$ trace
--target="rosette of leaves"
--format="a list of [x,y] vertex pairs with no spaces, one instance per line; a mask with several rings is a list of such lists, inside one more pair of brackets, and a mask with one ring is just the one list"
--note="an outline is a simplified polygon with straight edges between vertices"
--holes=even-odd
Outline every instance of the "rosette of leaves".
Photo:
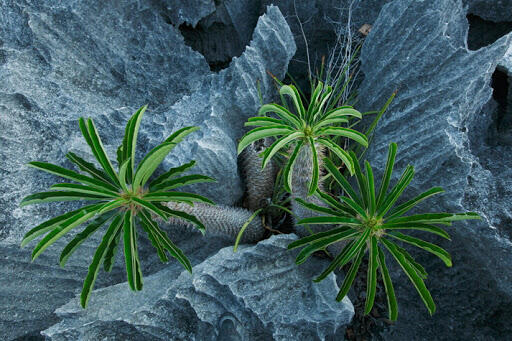
[[171,216],[191,222],[204,233],[205,226],[194,216],[178,210],[172,210],[160,203],[173,202],[192,204],[198,202],[213,204],[210,200],[202,196],[190,193],[174,191],[179,186],[200,182],[212,182],[212,178],[202,175],[190,175],[180,176],[180,174],[193,166],[193,162],[169,170],[156,178],[148,184],[148,180],[171,150],[187,135],[197,130],[199,127],[186,127],[175,132],[162,143],[154,148],[135,166],[135,154],[138,130],[147,106],[143,106],[131,117],[126,126],[124,139],[117,151],[118,168],[117,172],[107,155],[92,119],[79,118],[80,129],[101,169],[69,151],[65,156],[84,173],[81,173],[46,162],[29,162],[29,166],[77,182],[75,183],[59,183],[50,187],[51,191],[37,193],[27,196],[21,201],[20,206],[59,201],[95,201],[93,203],[50,219],[30,230],[22,239],[22,246],[41,235],[45,235],[32,251],[32,261],[36,259],[44,250],[63,236],[84,223],[90,223],[66,245],[60,256],[60,265],[64,266],[68,259],[81,244],[104,225],[108,226],[90,264],[81,295],[81,306],[86,307],[100,267],[109,273],[112,269],[119,240],[123,239],[127,278],[130,288],[135,291],[143,289],[143,280],[137,248],[137,225],[141,226],[153,244],[162,262],[169,261],[167,252],[181,263],[185,269],[191,272],[192,268],[189,260],[152,218],[154,214],[166,220]]
[[[325,148],[335,154],[344,162],[351,174],[354,170],[353,160],[347,152],[332,140],[333,137],[344,137],[355,141],[364,146],[368,145],[367,137],[363,134],[352,129],[339,126],[344,123],[348,123],[351,118],[361,118],[362,114],[350,106],[344,106],[333,108],[329,110],[323,110],[333,91],[331,86],[326,86],[319,81],[310,98],[309,105],[305,108],[300,95],[295,86],[291,85],[282,85],[279,92],[284,101],[284,95],[291,97],[294,107],[294,111],[285,106],[281,106],[275,103],[261,105],[257,116],[248,119],[244,126],[257,126],[242,137],[238,146],[239,154],[253,142],[268,137],[276,138],[275,142],[263,152],[262,168],[265,168],[268,163],[278,152],[290,150],[289,156],[283,170],[285,190],[292,193],[292,170],[297,156],[302,148],[311,148],[312,175],[308,190],[308,195],[312,195],[318,187],[320,168],[318,160],[318,147]],[[277,117],[267,117],[267,113],[274,113]]]
[[347,244],[330,264],[314,281],[319,282],[333,271],[351,262],[350,268],[336,298],[340,302],[348,292],[357,273],[364,256],[368,253],[367,289],[365,307],[365,315],[370,312],[374,303],[377,279],[377,270],[380,270],[386,293],[390,320],[396,320],[398,315],[397,301],[386,262],[385,249],[395,259],[413,284],[431,315],[435,312],[435,304],[423,281],[428,276],[423,266],[416,262],[412,256],[396,242],[412,245],[433,254],[438,257],[448,266],[452,266],[451,257],[447,251],[434,244],[400,232],[407,230],[417,230],[432,233],[449,240],[449,234],[438,225],[450,226],[452,222],[467,219],[480,219],[479,215],[472,212],[455,214],[451,213],[424,213],[409,215],[404,215],[425,199],[443,192],[442,188],[434,187],[412,199],[397,206],[394,205],[414,176],[414,167],[408,165],[395,186],[388,190],[395,160],[397,145],[393,142],[389,148],[388,158],[379,190],[375,191],[375,183],[372,169],[369,163],[365,161],[365,174],[361,169],[353,152],[350,152],[354,162],[358,191],[354,189],[331,161],[325,158],[325,167],[345,193],[336,199],[329,195],[318,191],[314,193],[327,205],[323,207],[297,199],[302,205],[322,215],[303,219],[297,224],[333,224],[339,226],[330,230],[313,234],[289,244],[288,249],[303,247],[296,258],[296,263],[301,264],[316,251],[322,250],[333,243],[343,242]]

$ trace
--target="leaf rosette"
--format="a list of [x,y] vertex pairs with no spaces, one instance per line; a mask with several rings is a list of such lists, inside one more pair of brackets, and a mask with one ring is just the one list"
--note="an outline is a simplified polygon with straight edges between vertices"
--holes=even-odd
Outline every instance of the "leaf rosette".
[[173,190],[179,187],[195,183],[216,181],[210,177],[202,175],[181,175],[195,165],[194,161],[171,169],[147,183],[151,176],[173,148],[189,134],[199,129],[198,127],[185,127],[173,133],[162,143],[154,148],[135,166],[135,150],[140,123],[147,106],[143,106],[130,118],[126,126],[123,141],[117,151],[118,170],[116,171],[106,153],[99,135],[92,119],[79,118],[80,129],[101,169],[69,151],[65,156],[87,175],[46,162],[30,162],[28,166],[77,182],[56,184],[50,187],[50,191],[37,193],[27,196],[21,201],[20,206],[59,201],[94,201],[94,203],[55,217],[31,229],[24,237],[21,244],[23,246],[37,237],[44,235],[32,252],[32,261],[36,259],[44,250],[63,236],[82,224],[89,224],[65,246],[60,257],[60,265],[64,266],[69,258],[78,247],[104,225],[108,226],[90,264],[81,295],[81,306],[86,308],[101,264],[106,272],[112,271],[115,255],[122,235],[123,241],[127,279],[131,289],[135,291],[141,290],[143,286],[143,278],[137,248],[137,225],[141,226],[154,246],[161,261],[166,263],[169,259],[167,253],[180,262],[187,271],[192,272],[191,263],[181,250],[176,246],[154,220],[152,216],[158,216],[166,220],[171,217],[175,217],[190,222],[204,233],[205,227],[196,217],[181,211],[171,209],[161,204],[165,202],[187,203],[191,205],[195,202],[214,204],[211,200],[196,194]]
[[325,208],[299,199],[295,199],[301,204],[320,215],[299,220],[298,224],[329,224],[338,225],[334,229],[316,233],[298,240],[288,245],[289,249],[302,247],[296,258],[297,265],[305,262],[314,252],[323,250],[329,245],[341,242],[345,243],[344,247],[331,263],[314,281],[318,282],[324,279],[336,269],[352,262],[336,298],[339,302],[346,296],[356,276],[364,256],[368,253],[367,289],[365,307],[365,314],[369,314],[374,304],[377,282],[377,270],[380,270],[386,293],[390,320],[396,320],[398,315],[398,306],[393,286],[386,262],[385,249],[394,258],[413,284],[431,315],[436,308],[430,293],[424,284],[427,274],[423,266],[416,262],[412,256],[396,242],[413,245],[438,257],[450,268],[453,264],[448,252],[437,245],[403,233],[401,231],[414,230],[432,233],[449,240],[451,236],[438,225],[450,226],[454,221],[469,219],[480,219],[479,215],[473,212],[461,213],[425,213],[409,215],[404,215],[425,199],[443,192],[442,188],[434,187],[410,200],[396,206],[394,205],[414,177],[414,167],[408,165],[397,183],[389,190],[390,181],[394,165],[397,148],[396,143],[390,143],[387,161],[380,187],[376,192],[373,172],[370,164],[366,160],[364,174],[360,167],[355,153],[350,152],[354,167],[358,191],[353,188],[331,160],[324,159],[326,169],[342,190],[343,195],[335,198],[318,190],[314,193],[325,203]]

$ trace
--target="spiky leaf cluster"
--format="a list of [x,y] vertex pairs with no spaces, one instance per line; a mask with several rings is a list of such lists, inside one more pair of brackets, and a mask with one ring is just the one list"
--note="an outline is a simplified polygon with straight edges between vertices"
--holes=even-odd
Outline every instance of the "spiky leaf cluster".
[[445,213],[426,213],[410,215],[404,215],[422,201],[444,191],[439,187],[435,187],[402,204],[394,206],[398,199],[414,177],[414,167],[409,165],[393,188],[388,190],[396,156],[397,145],[393,142],[389,148],[386,166],[379,190],[375,191],[375,181],[370,164],[366,160],[364,174],[354,153],[350,153],[355,169],[358,191],[354,189],[329,159],[324,160],[328,171],[343,190],[344,194],[336,199],[319,191],[315,193],[327,206],[323,207],[297,199],[304,206],[323,215],[302,219],[297,224],[333,224],[338,226],[328,231],[316,233],[291,243],[289,249],[303,247],[296,259],[296,264],[301,264],[316,251],[322,250],[330,244],[341,242],[347,243],[342,251],[314,281],[321,281],[334,270],[351,262],[350,268],[346,275],[336,299],[340,302],[348,292],[357,273],[364,256],[368,252],[368,269],[365,314],[370,312],[374,303],[377,279],[377,270],[380,270],[387,297],[390,320],[396,320],[398,312],[397,302],[389,272],[386,264],[385,249],[395,259],[413,284],[430,313],[435,313],[435,304],[423,280],[428,276],[423,266],[416,262],[408,252],[395,242],[400,242],[418,247],[437,256],[448,266],[452,265],[451,257],[447,251],[434,244],[400,232],[406,230],[418,230],[432,233],[450,240],[449,234],[437,225],[450,225],[454,221],[469,219],[479,219],[478,214],[471,212],[459,214]]
[[130,288],[135,291],[143,289],[143,280],[137,248],[137,225],[141,226],[148,236],[163,263],[169,261],[167,252],[176,259],[191,273],[192,268],[189,260],[152,218],[154,214],[166,220],[170,217],[175,217],[189,222],[196,226],[204,233],[205,226],[194,216],[178,210],[172,210],[160,203],[165,202],[174,202],[191,204],[198,202],[213,204],[210,200],[202,196],[191,193],[172,191],[178,187],[193,183],[214,181],[211,177],[200,175],[179,175],[194,165],[194,161],[169,170],[155,179],[147,185],[149,178],[169,153],[184,137],[198,129],[197,127],[185,127],[175,132],[162,143],[151,150],[138,164],[136,169],[134,164],[137,136],[141,120],[147,106],[143,106],[131,117],[126,126],[124,139],[117,151],[117,158],[119,166],[117,172],[107,155],[92,119],[79,118],[80,130],[101,168],[101,170],[72,152],[67,153],[66,157],[87,175],[46,162],[29,162],[29,166],[77,182],[56,184],[50,187],[51,191],[37,193],[27,196],[21,201],[20,206],[59,201],[94,201],[94,203],[53,218],[31,229],[23,238],[21,246],[42,235],[45,235],[33,250],[32,261],[36,259],[46,248],[79,225],[89,222],[82,232],[78,233],[64,248],[60,257],[60,265],[64,266],[68,259],[81,244],[104,225],[108,226],[90,264],[81,295],[81,306],[86,307],[99,270],[102,264],[105,271],[110,272],[113,266],[119,240],[123,239],[127,278]]
[[[353,118],[361,119],[362,114],[350,106],[343,106],[327,110],[323,110],[333,91],[331,86],[326,86],[319,81],[306,108],[298,91],[293,85],[283,85],[280,89],[280,96],[289,96],[293,103],[295,111],[275,103],[262,105],[256,117],[249,118],[244,126],[257,126],[243,136],[238,145],[239,154],[253,142],[268,137],[275,137],[276,141],[263,152],[262,169],[266,166],[273,156],[283,150],[292,150],[283,171],[283,175],[285,180],[284,185],[287,191],[292,192],[292,171],[294,163],[301,148],[310,148],[312,152],[312,175],[308,191],[309,195],[313,194],[318,186],[320,170],[319,170],[317,145],[324,147],[339,157],[345,164],[352,174],[354,170],[354,164],[349,154],[331,139],[334,137],[344,137],[355,141],[364,146],[368,145],[367,137],[363,134],[352,129],[340,126]],[[277,118],[267,117],[268,112],[275,114]]]

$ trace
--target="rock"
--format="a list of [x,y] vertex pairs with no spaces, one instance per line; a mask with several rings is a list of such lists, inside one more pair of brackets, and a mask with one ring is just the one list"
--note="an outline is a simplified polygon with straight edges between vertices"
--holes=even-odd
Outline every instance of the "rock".
[[392,268],[399,308],[398,322],[380,335],[385,339],[406,340],[505,339],[512,331],[509,321],[512,314],[512,248],[510,226],[512,214],[510,206],[504,203],[512,202],[512,165],[509,156],[512,145],[497,146],[489,135],[493,114],[489,110],[497,107],[492,98],[491,76],[511,46],[512,35],[508,34],[487,47],[471,52],[465,46],[468,27],[465,11],[460,1],[397,1],[384,6],[361,51],[362,68],[365,78],[359,90],[360,98],[358,109],[362,111],[381,107],[395,89],[399,92],[377,127],[375,138],[367,156],[375,170],[382,170],[386,161],[387,148],[391,140],[398,143],[398,149],[395,180],[408,162],[416,167],[416,176],[404,195],[406,200],[433,186],[442,186],[447,193],[420,206],[420,211],[478,211],[484,218],[480,221],[458,222],[446,230],[453,236],[451,242],[425,236],[448,250],[453,256],[453,268],[447,268],[435,257],[418,251],[413,254],[430,274],[427,284],[438,307],[437,312],[431,317],[409,281],[396,264]]
[[[252,246],[242,245],[237,253],[233,253],[232,247],[227,247],[193,268],[193,274],[170,267],[146,278],[144,291],[136,295],[129,294],[126,283],[94,291],[87,311],[80,309],[75,299],[59,309],[57,313],[63,320],[42,333],[51,340],[68,340],[93,335],[98,338],[104,338],[107,330],[111,334],[118,324],[135,335],[150,334],[153,339],[238,340],[257,339],[294,340],[299,339],[318,340],[343,337],[345,325],[349,323],[353,315],[353,306],[347,297],[340,304],[334,300],[338,290],[334,273],[318,284],[312,282],[311,278],[329,263],[325,260],[314,257],[298,267],[294,262],[297,251],[287,251],[286,246],[297,237],[293,235],[278,235]],[[166,290],[162,290],[162,283],[167,283]],[[123,336],[123,331],[113,337]],[[179,279],[172,281],[180,272]]]
[[[213,75],[203,57],[185,44],[180,32],[162,18],[160,8],[148,2],[126,1],[119,3],[68,1],[63,4],[8,0],[0,3],[0,144],[0,188],[0,243],[1,251],[0,266],[4,271],[0,283],[7,298],[0,301],[2,330],[8,330],[7,339],[33,335],[55,322],[54,309],[80,291],[93,250],[99,243],[100,233],[84,244],[63,271],[59,269],[55,250],[61,250],[66,240],[60,241],[30,265],[30,250],[17,250],[23,235],[38,223],[78,206],[67,202],[18,208],[19,201],[26,195],[46,189],[55,182],[56,177],[24,166],[29,161],[40,160],[71,167],[63,156],[71,149],[91,161],[92,157],[79,132],[77,121],[80,116],[93,118],[109,155],[113,156],[122,139],[126,122],[136,109],[147,102],[150,107],[141,123],[137,157],[141,157],[177,129],[191,125],[200,125],[201,131],[191,135],[167,158],[159,172],[194,158],[198,164],[194,172],[210,175],[219,181],[211,186],[193,186],[187,189],[205,195],[219,203],[232,204],[241,197],[242,189],[236,162],[236,140],[242,136],[242,122],[255,111],[259,104],[256,80],[261,79],[261,92],[264,101],[269,101],[275,89],[268,79],[264,79],[266,69],[282,78],[295,48],[289,28],[277,7],[270,7],[254,31],[253,40],[241,57],[233,61],[232,67]],[[162,268],[155,252],[147,241],[141,241],[142,270],[146,276]],[[114,284],[124,280],[124,267],[119,264],[112,274],[98,276],[97,287]],[[204,253],[215,252],[221,246],[207,238]],[[180,246],[197,234],[181,233],[174,241]],[[18,286],[24,289],[16,293]]]

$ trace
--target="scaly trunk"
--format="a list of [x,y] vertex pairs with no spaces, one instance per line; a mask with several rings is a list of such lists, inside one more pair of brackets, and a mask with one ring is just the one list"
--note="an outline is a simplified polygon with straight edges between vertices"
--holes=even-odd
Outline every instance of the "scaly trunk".
[[[291,203],[292,207],[292,211],[295,215],[295,222],[305,218],[322,215],[303,206],[294,199],[299,198],[309,203],[324,207],[328,206],[314,195],[308,196],[308,190],[312,175],[313,164],[312,159],[312,152],[309,145],[304,145],[298,153],[292,172],[292,199]],[[334,256],[340,253],[346,243],[335,243],[327,247],[327,251]],[[316,144],[318,162],[320,170],[320,176],[322,176],[323,170],[323,160],[324,155],[322,146]],[[335,225],[313,225],[308,225],[313,233],[329,230],[335,228]],[[303,225],[295,225],[295,233],[300,237],[305,237],[311,234],[309,230]],[[319,181],[318,188],[325,193],[323,183]]]
[[275,162],[272,158],[264,169],[261,169],[262,159],[259,155],[261,153],[272,144],[272,139],[266,138],[253,143],[244,150],[240,156],[244,179],[246,186],[246,205],[250,210],[254,211],[267,205],[272,196],[276,175],[278,170]]
[[[202,203],[194,203],[194,207],[184,203],[166,202],[168,203],[162,203],[170,209],[182,211],[195,216],[203,223],[206,228],[206,235],[219,235],[228,237],[235,241],[237,235],[244,224],[251,216],[253,212],[245,209],[219,205],[214,206]],[[264,236],[265,230],[259,217],[255,217],[246,229],[242,237],[241,242],[246,243],[256,242],[262,240]],[[192,224],[181,219],[172,217],[168,219],[168,223],[195,229]]]

